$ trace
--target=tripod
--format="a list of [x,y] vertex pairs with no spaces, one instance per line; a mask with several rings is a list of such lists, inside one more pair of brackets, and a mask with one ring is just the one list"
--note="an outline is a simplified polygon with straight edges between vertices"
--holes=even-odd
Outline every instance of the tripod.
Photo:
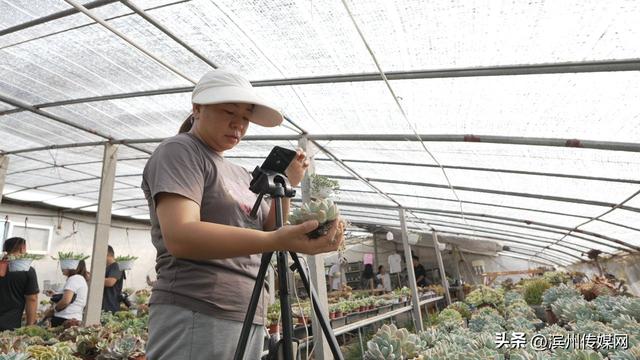
[[[253,178],[250,185],[250,189],[257,194],[258,198],[251,212],[251,216],[255,217],[265,194],[269,194],[275,203],[276,229],[283,227],[282,197],[295,197],[295,192],[285,176],[276,172],[256,167],[252,174]],[[279,289],[283,330],[283,336],[277,345],[282,345],[283,360],[293,360],[298,357],[293,350],[293,328],[287,276],[288,272],[286,251],[277,251],[278,289]],[[248,340],[253,319],[255,315],[265,277],[273,252],[262,254],[261,263],[241,332],[234,358],[236,360],[242,360]],[[307,293],[311,295],[313,308],[321,326],[323,333],[328,340],[334,359],[343,359],[337,341],[330,328],[328,319],[321,311],[315,290],[311,287],[306,273],[300,263],[296,253],[290,252],[293,262],[291,270],[298,271]],[[269,356],[277,359],[278,354],[270,354]],[[274,350],[278,353],[279,346]]]

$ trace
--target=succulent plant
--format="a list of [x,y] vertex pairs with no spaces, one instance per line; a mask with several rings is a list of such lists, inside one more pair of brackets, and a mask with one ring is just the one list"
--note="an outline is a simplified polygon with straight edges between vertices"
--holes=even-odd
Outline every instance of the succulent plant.
[[615,298],[619,302],[616,306],[616,310],[621,314],[630,316],[634,318],[638,321],[640,321],[640,298],[633,298],[624,296],[620,296]]
[[462,315],[457,311],[453,309],[448,308],[441,311],[438,315],[438,328],[444,331],[450,331],[456,328],[462,327],[464,323]]
[[26,326],[16,329],[15,332],[16,335],[24,335],[30,337],[39,337],[44,340],[48,340],[55,336],[54,334],[41,326],[32,325],[30,326]]
[[27,360],[32,359],[31,355],[29,353],[17,352],[11,352],[7,353],[0,353],[0,360]]
[[640,345],[635,345],[629,349],[621,351],[617,351],[614,353],[610,354],[609,358],[612,360],[635,360],[640,359]]
[[90,256],[82,253],[66,252],[58,252],[58,258],[56,258],[52,257],[53,260],[85,260],[89,258]]
[[122,256],[117,256],[115,259],[116,262],[120,262],[131,261],[137,260],[138,258],[137,256],[129,255],[126,255]]
[[292,224],[299,224],[309,220],[317,220],[319,224],[319,227],[313,231],[307,234],[311,238],[317,238],[326,234],[331,224],[339,215],[339,210],[332,200],[328,199],[321,200],[314,200],[308,203],[303,204],[302,207],[294,209],[289,218],[289,222]]
[[594,305],[580,298],[560,298],[551,305],[552,309],[556,316],[567,322],[583,320],[600,320],[600,315],[596,310]]
[[511,360],[549,360],[553,359],[552,355],[545,351],[534,351],[531,349],[528,348],[524,349],[514,349],[509,351],[509,355],[508,359]]
[[620,317],[616,318],[611,322],[610,326],[617,331],[615,333],[623,334],[627,334],[629,338],[629,345],[632,346],[636,345],[640,345],[640,323],[630,316],[626,315],[621,315]]
[[524,298],[523,297],[519,292],[515,291],[507,291],[504,295],[504,304],[507,306],[513,305],[512,304],[517,301],[521,301],[524,302]]
[[132,357],[136,357],[144,354],[144,342],[140,337],[130,334],[125,334],[121,337],[114,337],[97,357],[96,360],[127,360]]
[[556,286],[561,284],[565,284],[572,279],[571,278],[571,277],[568,273],[560,271],[546,271],[542,276],[542,278],[549,282],[552,285]]
[[573,350],[569,351],[559,351],[555,354],[554,359],[559,360],[598,360],[603,359],[603,356],[597,352],[590,350]]
[[372,339],[367,344],[367,350],[364,355],[364,359],[371,360],[389,360],[413,358],[421,351],[425,349],[426,345],[417,334],[411,334],[405,329],[398,329],[393,325],[383,325]]
[[526,318],[522,316],[516,316],[508,319],[506,325],[506,329],[515,332],[519,332],[532,333],[541,322],[539,319],[532,320]]
[[563,336],[567,334],[568,334],[568,330],[555,324],[548,326],[540,330],[538,333],[548,338],[549,338],[554,335],[558,335]]
[[100,337],[97,333],[87,335],[81,335],[77,337],[75,342],[76,346],[76,350],[78,354],[84,357],[93,357],[97,356],[100,350],[99,349],[105,345],[105,340]]
[[588,301],[590,301],[600,296],[607,295],[614,295],[614,291],[610,288],[602,283],[589,282],[582,284],[578,285],[578,289],[582,294],[584,298]]
[[326,199],[334,193],[339,189],[339,182],[322,175],[312,174],[311,177],[311,196],[316,199]]
[[531,307],[525,303],[523,299],[519,301],[515,302],[508,306],[505,311],[505,316],[508,318],[519,317],[523,317],[530,320],[534,320],[538,318],[535,313]]
[[[578,321],[574,324],[571,325],[575,333],[582,334],[590,334],[596,336],[600,334],[614,334],[615,330],[608,326],[600,322],[587,320],[588,321]],[[601,354],[606,355],[613,350],[612,349],[602,348],[598,350]]]
[[504,304],[504,295],[499,291],[483,285],[479,288],[469,293],[465,300],[465,301],[471,305],[477,306],[484,305],[491,305],[497,307]]
[[542,302],[542,296],[545,291],[551,287],[551,284],[547,281],[543,279],[536,279],[527,281],[524,285],[524,289],[523,296],[526,302],[530,305],[540,305]]
[[561,298],[580,298],[582,295],[575,287],[563,284],[550,288],[544,291],[542,298],[542,303],[545,307],[549,307],[557,300]]
[[11,255],[8,256],[8,260],[39,260],[43,258],[44,257],[43,255],[39,255],[24,253],[25,254]]
[[41,360],[72,360],[79,359],[72,354],[75,352],[70,342],[61,342],[50,346],[36,345],[28,346],[27,351],[34,359]]
[[482,332],[504,332],[505,319],[496,313],[483,312],[485,313],[477,312],[479,313],[474,314],[469,321],[469,329],[472,331],[477,333]]
[[470,306],[465,303],[460,301],[456,301],[447,307],[447,309],[451,309],[457,311],[463,318],[470,319],[472,314],[471,313]]

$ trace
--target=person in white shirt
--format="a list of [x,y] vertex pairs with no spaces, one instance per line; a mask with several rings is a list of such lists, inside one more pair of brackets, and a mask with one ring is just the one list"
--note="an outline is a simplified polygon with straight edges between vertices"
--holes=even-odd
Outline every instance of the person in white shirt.
[[341,290],[343,285],[347,285],[346,276],[344,270],[344,265],[347,261],[344,259],[337,259],[333,266],[329,269],[329,282],[331,286],[331,290]]
[[390,277],[388,273],[387,274],[383,265],[378,266],[378,272],[376,276],[377,284],[377,289],[380,289],[390,293],[391,290],[391,284]]
[[54,313],[50,323],[54,328],[61,325],[67,320],[74,319],[82,322],[84,308],[86,304],[88,293],[88,284],[87,286],[88,275],[85,262],[82,259],[75,270],[63,269],[62,272],[67,278],[61,300],[54,305]]

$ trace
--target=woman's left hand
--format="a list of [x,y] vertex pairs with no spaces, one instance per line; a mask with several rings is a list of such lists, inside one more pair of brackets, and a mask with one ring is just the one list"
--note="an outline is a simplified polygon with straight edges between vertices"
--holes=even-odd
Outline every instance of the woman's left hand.
[[297,149],[296,156],[289,165],[285,171],[285,174],[290,182],[291,186],[298,186],[301,182],[304,176],[306,170],[309,166],[309,161],[306,157],[306,153],[301,149]]

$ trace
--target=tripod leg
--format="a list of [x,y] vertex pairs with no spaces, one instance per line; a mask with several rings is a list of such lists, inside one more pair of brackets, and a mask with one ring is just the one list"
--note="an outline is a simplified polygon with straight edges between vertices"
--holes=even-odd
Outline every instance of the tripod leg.
[[330,348],[334,358],[335,359],[343,360],[343,356],[341,352],[336,338],[329,324],[329,321],[326,316],[321,310],[318,302],[317,301],[318,298],[314,288],[311,287],[306,273],[300,262],[296,253],[290,252],[293,260],[295,269],[299,272],[303,283],[308,294],[311,294],[314,311],[321,326],[323,332],[329,343]]
[[291,304],[289,296],[289,291],[287,281],[288,268],[287,263],[287,252],[278,251],[277,254],[277,259],[279,287],[279,292],[281,308],[281,314],[283,329],[283,352],[285,360],[291,360],[295,359],[293,352],[293,348],[292,344],[293,338],[293,327],[291,309]]
[[242,330],[234,357],[235,360],[242,360],[245,352],[251,328],[264,283],[265,277],[273,252],[262,254],[261,264],[259,270],[253,290],[249,305],[243,324]]

